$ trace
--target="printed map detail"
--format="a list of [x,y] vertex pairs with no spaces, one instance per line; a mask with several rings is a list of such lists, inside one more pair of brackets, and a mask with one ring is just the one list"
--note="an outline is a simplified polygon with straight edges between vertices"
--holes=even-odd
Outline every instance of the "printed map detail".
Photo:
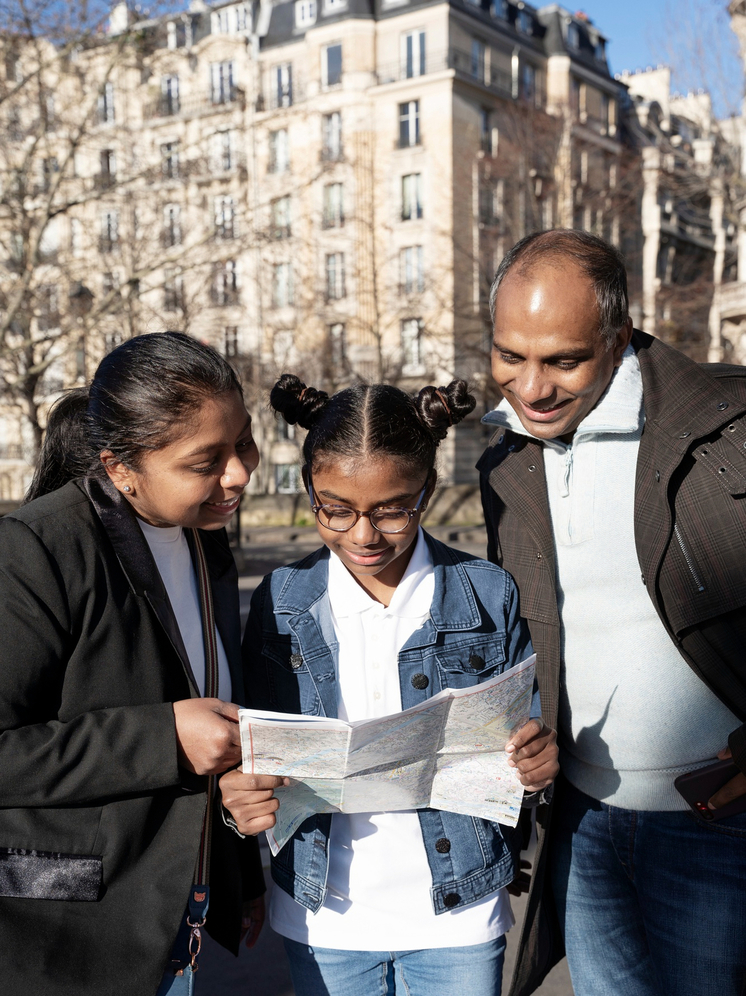
[[534,680],[535,660],[534,654],[519,665],[482,684],[463,689],[446,689],[419,705],[391,716],[349,723],[340,720],[243,709],[239,710],[244,772],[288,776],[290,784],[274,792],[280,802],[276,825],[267,835],[272,854],[276,854],[308,816],[319,813],[400,811],[428,807],[480,817],[515,827],[524,792],[515,769],[508,766],[504,748],[511,735],[528,721]]

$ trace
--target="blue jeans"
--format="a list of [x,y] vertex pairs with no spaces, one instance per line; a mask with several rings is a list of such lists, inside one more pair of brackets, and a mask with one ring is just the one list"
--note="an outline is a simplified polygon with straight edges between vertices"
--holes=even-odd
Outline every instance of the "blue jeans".
[[316,948],[284,938],[293,983],[296,996],[391,996],[395,993],[410,996],[500,996],[506,940],[503,935],[493,941],[461,947],[397,951],[365,951]]
[[577,996],[740,996],[746,979],[746,814],[716,822],[706,822],[690,811],[664,812],[632,811],[610,806],[588,797],[561,778],[557,785],[551,831],[550,869],[556,907],[563,929],[571,980]]
[[186,966],[183,975],[179,976],[174,975],[173,969],[167,967],[156,994],[156,996],[192,996],[194,991],[195,977],[190,966]]

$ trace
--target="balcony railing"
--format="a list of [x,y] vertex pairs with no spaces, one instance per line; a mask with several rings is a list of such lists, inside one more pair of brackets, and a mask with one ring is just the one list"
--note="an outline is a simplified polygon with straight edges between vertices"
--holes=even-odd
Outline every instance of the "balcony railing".
[[512,98],[514,85],[512,75],[489,65],[488,61],[474,56],[471,52],[452,47],[447,50],[432,54],[428,53],[424,64],[419,71],[415,71],[415,67],[404,58],[379,67],[377,73],[378,84],[383,84],[400,81],[453,69],[459,77],[473,81],[501,96]]
[[210,112],[214,113],[223,110],[243,109],[245,105],[245,95],[242,89],[234,86],[219,92],[175,98],[162,95],[155,100],[144,106],[143,115],[146,120],[179,116],[190,116]]

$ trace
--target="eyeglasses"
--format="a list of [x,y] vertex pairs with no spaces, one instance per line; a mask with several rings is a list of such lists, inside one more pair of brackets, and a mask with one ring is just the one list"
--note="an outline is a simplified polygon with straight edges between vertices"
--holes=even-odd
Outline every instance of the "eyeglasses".
[[388,507],[375,508],[369,511],[360,511],[343,505],[325,504],[319,505],[315,504],[312,484],[309,479],[309,495],[311,502],[311,508],[320,524],[326,528],[338,532],[346,532],[356,525],[361,517],[367,517],[374,528],[381,533],[389,534],[400,533],[408,527],[412,519],[420,510],[427,488],[427,480],[414,508]]

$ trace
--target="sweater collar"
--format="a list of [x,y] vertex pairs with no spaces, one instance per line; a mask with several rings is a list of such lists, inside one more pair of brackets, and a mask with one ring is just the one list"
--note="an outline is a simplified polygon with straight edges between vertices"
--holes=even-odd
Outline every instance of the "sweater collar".
[[[623,355],[621,365],[615,369],[609,384],[596,405],[580,424],[574,436],[611,433],[628,434],[639,432],[644,422],[643,387],[639,361],[633,346],[629,345]],[[507,399],[503,399],[495,409],[483,417],[482,423],[493,426],[503,426],[515,433],[533,439],[538,439],[527,431]],[[550,440],[553,444],[559,440]]]

